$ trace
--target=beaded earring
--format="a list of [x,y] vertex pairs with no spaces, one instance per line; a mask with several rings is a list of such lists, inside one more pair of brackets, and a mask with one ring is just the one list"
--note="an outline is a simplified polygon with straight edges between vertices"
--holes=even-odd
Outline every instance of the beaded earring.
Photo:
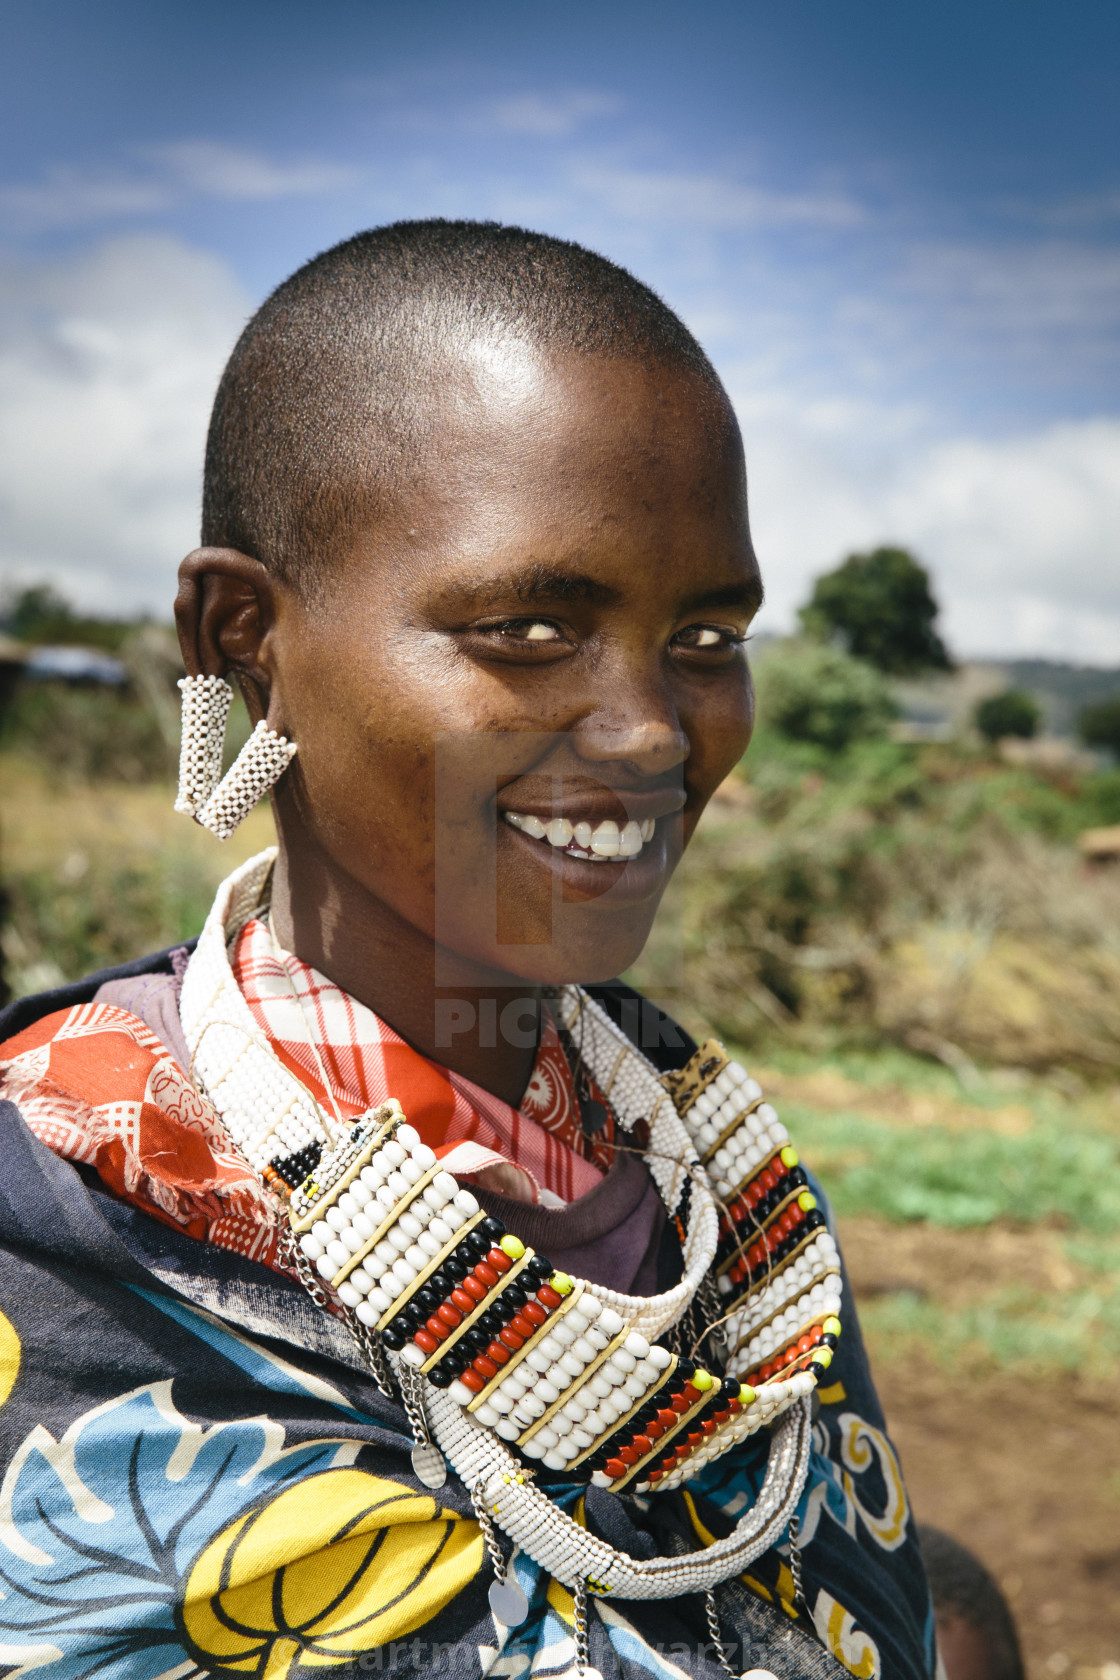
[[297,745],[274,731],[262,720],[256,726],[225,777],[221,779],[221,762],[232,689],[224,679],[212,676],[180,679],[179,686],[183,696],[179,787],[175,810],[191,816],[220,840],[226,840],[285,771],[297,751]]

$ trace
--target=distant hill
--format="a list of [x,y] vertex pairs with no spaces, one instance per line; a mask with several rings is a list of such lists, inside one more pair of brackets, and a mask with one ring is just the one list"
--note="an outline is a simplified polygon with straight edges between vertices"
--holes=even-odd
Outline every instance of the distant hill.
[[1006,661],[991,660],[984,663],[1007,674],[1007,686],[1024,689],[1036,697],[1043,707],[1045,732],[1058,736],[1076,735],[1076,718],[1084,706],[1120,693],[1120,668],[1104,668],[1076,665],[1040,659]]

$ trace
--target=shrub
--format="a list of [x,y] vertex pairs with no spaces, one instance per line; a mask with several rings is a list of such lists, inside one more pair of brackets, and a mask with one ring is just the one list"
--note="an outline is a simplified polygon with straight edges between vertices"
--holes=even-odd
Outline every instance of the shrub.
[[983,700],[975,707],[974,720],[978,731],[991,743],[1007,737],[1030,739],[1036,735],[1041,718],[1040,707],[1032,695],[1020,690],[1011,689]]
[[854,656],[868,661],[884,672],[898,676],[951,668],[951,660],[934,626],[939,610],[931,591],[928,573],[907,550],[882,546],[867,554],[851,554],[837,569],[817,579],[810,601],[799,615],[807,633],[825,640],[837,640]]
[[882,736],[898,712],[885,680],[873,667],[832,647],[810,643],[785,643],[769,651],[758,663],[759,715],[763,725],[794,741],[808,743],[836,754],[858,741]]
[[1110,751],[1120,760],[1120,693],[1109,698],[1086,707],[1081,711],[1078,721],[1078,731],[1083,742],[1088,746],[1102,748]]

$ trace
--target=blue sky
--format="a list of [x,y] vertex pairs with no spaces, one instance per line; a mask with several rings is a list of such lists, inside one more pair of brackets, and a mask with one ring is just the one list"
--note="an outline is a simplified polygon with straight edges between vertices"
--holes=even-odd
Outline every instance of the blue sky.
[[931,564],[952,643],[963,654],[1029,653],[1120,664],[1120,12],[1088,1],[907,5],[878,0],[564,5],[354,3],[21,3],[5,7],[0,76],[0,566],[9,580],[49,576],[92,607],[165,606],[178,557],[193,541],[206,408],[225,353],[256,302],[303,258],[361,227],[405,215],[495,216],[579,238],[632,267],[684,314],[720,366],[743,422],[771,628],[787,626],[812,577],[854,548],[886,539],[909,543]]

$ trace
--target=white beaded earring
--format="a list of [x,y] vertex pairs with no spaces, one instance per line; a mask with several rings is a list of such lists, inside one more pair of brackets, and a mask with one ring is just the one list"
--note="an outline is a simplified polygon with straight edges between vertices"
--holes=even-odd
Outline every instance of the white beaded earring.
[[283,774],[297,751],[297,745],[269,728],[263,720],[259,721],[225,777],[219,780],[227,717],[232,697],[231,687],[220,677],[183,678],[179,685],[183,694],[182,735],[179,794],[175,809],[189,815],[223,841],[228,839],[261,798]]

